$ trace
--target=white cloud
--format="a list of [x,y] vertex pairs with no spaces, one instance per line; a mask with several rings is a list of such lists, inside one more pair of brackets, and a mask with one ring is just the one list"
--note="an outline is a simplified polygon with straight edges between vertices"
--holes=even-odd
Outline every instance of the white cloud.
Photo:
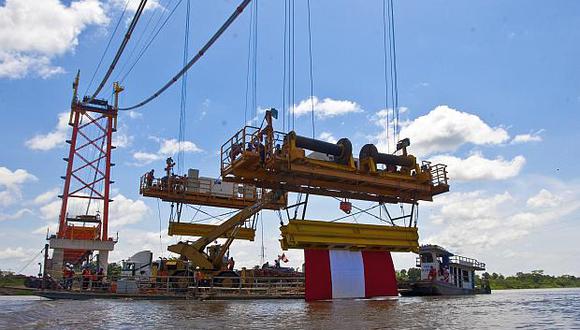
[[60,191],[60,188],[54,188],[41,194],[37,196],[34,200],[34,204],[38,205],[45,204],[54,199],[57,198]]
[[160,154],[169,156],[178,153],[180,149],[184,152],[190,152],[195,153],[203,151],[190,141],[185,141],[179,142],[175,139],[169,139],[167,140],[163,140],[161,144],[160,148],[158,152]]
[[[410,138],[411,144],[411,153],[418,156],[426,156],[440,152],[452,152],[456,150],[461,146],[467,143],[478,145],[495,145],[505,143],[509,138],[508,132],[504,128],[498,127],[492,127],[486,123],[476,115],[456,110],[445,105],[440,105],[427,114],[406,122],[401,122],[400,138]],[[376,124],[381,127],[385,127],[386,110],[381,110],[376,114],[378,118],[374,118]],[[378,144],[379,149],[387,150],[384,132],[377,136]]]
[[54,221],[53,222],[49,222],[42,226],[32,231],[33,234],[44,235],[48,234],[47,233],[47,232],[52,233],[56,233],[58,229],[58,222]]
[[0,188],[4,188],[4,190],[0,191],[0,205],[6,206],[11,204],[20,199],[22,194],[21,191],[21,187],[24,183],[38,180],[35,176],[22,169],[18,169],[13,171],[5,167],[0,167]]
[[22,209],[13,214],[6,214],[0,213],[0,221],[10,220],[14,220],[19,219],[26,215],[27,214],[33,214],[33,212],[29,209]]
[[534,133],[528,134],[519,134],[514,137],[511,142],[511,144],[516,144],[532,142],[540,142],[544,139],[539,135],[543,130]]
[[145,203],[141,200],[133,200],[128,198],[121,194],[119,194],[113,197],[114,202],[110,204],[109,224],[110,228],[116,228],[142,221],[149,214],[149,209]]
[[464,159],[448,155],[440,155],[429,158],[434,164],[441,163],[447,165],[447,170],[449,174],[449,178],[453,180],[465,181],[478,180],[503,180],[517,176],[523,167],[526,161],[524,157],[520,155],[515,157],[511,160],[506,160],[501,157],[494,159],[488,159],[479,153],[475,153]]
[[13,188],[18,186],[26,182],[32,181],[36,181],[38,179],[34,176],[23,169],[19,169],[12,171],[5,167],[0,167],[0,186],[7,188]]
[[190,141],[184,141],[180,142],[175,139],[165,139],[153,138],[160,143],[160,149],[155,153],[151,153],[139,151],[134,153],[133,157],[138,163],[138,165],[145,165],[157,160],[160,160],[174,155],[179,152],[180,148],[184,153],[198,153],[204,151],[194,143]]
[[132,119],[138,119],[143,117],[143,115],[142,113],[131,110],[127,112],[128,116]]
[[9,247],[4,249],[0,250],[0,260],[15,259],[25,259],[29,258],[34,255],[38,251],[30,249],[25,249],[21,247],[19,247],[13,248]]
[[66,6],[58,0],[6,0],[3,6],[0,6],[0,77],[19,79],[31,73],[45,78],[55,74],[64,72],[63,68],[55,66],[51,63],[54,58],[74,50],[78,44],[78,37],[89,25],[103,25],[109,22],[101,2],[97,0],[83,0],[75,1]]
[[[40,213],[42,218],[46,220],[53,220],[58,218],[59,216],[62,203],[60,200],[56,200],[46,204],[39,208]],[[69,205],[69,209],[73,208],[73,204]]]
[[526,204],[530,207],[537,208],[552,207],[556,207],[560,205],[562,201],[562,197],[556,196],[546,189],[542,189],[537,195],[533,196],[528,199]]
[[503,244],[512,245],[532,232],[553,224],[580,210],[579,193],[567,195],[566,203],[562,203],[560,207],[551,207],[540,210],[527,208],[525,203],[506,192],[499,194],[488,194],[482,191],[462,193],[451,193],[439,196],[430,208],[434,211],[430,218],[435,227],[435,234],[423,239],[423,243],[439,244],[453,250],[471,249],[469,250],[488,249]]
[[315,96],[301,101],[300,101],[298,105],[294,105],[291,110],[298,117],[311,113],[312,109],[312,101],[314,104],[314,111],[317,118],[329,118],[347,114],[361,112],[363,111],[359,104],[355,102],[347,100],[335,100],[330,98],[326,98],[321,101]]
[[327,132],[323,132],[319,135],[318,139],[331,143],[336,143],[337,141],[337,139],[331,134],[333,133]]
[[118,148],[125,148],[131,146],[134,139],[134,137],[126,134],[124,134],[117,132],[113,137],[112,145]]
[[69,117],[70,113],[66,112],[58,114],[58,121],[56,127],[50,132],[46,134],[38,134],[33,137],[25,142],[25,144],[29,149],[36,150],[40,150],[44,151],[53,149],[60,146],[64,145],[68,129],[68,125]]
[[163,157],[157,154],[144,152],[135,152],[133,155],[134,159],[138,161],[138,163],[142,164],[143,165],[148,164],[154,161],[162,159]]

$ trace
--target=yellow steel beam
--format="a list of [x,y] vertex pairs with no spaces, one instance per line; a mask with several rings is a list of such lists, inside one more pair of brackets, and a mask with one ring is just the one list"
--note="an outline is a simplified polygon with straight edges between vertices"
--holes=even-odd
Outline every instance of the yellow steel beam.
[[[195,223],[189,223],[169,222],[168,235],[193,236],[199,237],[206,236],[218,227],[218,225],[203,224]],[[255,237],[255,230],[250,228],[240,228],[235,235],[235,239],[254,241]],[[221,238],[229,238],[232,233],[232,229],[222,235]]]
[[283,250],[292,249],[319,248],[324,249],[369,250],[381,250],[397,252],[418,252],[419,248],[417,228],[409,227],[330,222],[324,221],[299,220],[290,220],[288,224],[280,227],[282,235],[281,244]]
[[379,201],[392,203],[401,202],[406,202],[411,203],[418,200],[432,201],[432,194],[425,192],[418,192],[413,190],[398,188],[370,186],[352,181],[351,183],[341,182],[318,177],[308,177],[305,175],[278,172],[276,175],[264,170],[252,170],[238,169],[232,174],[236,177],[224,176],[224,180],[227,181],[252,184],[260,187],[274,189],[283,189],[288,191],[301,192],[308,192],[314,194],[374,201]]

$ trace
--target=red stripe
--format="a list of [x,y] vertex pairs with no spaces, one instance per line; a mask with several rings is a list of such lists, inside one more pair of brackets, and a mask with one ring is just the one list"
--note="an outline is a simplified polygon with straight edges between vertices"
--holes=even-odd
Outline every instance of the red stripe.
[[328,250],[320,250],[304,249],[305,259],[305,300],[310,301],[332,299],[332,289],[331,276],[329,252]]
[[390,252],[378,251],[363,251],[362,254],[364,266],[365,284],[365,297],[367,298],[379,296],[397,296],[398,294],[395,271]]

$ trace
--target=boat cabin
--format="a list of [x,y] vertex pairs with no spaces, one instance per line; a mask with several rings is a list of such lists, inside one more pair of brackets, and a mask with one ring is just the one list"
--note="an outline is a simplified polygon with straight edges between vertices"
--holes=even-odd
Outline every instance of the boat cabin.
[[485,264],[474,259],[456,255],[437,245],[424,245],[420,247],[419,256],[416,262],[416,266],[421,268],[421,281],[431,281],[442,282],[461,289],[475,290],[475,271],[481,271],[485,270]]

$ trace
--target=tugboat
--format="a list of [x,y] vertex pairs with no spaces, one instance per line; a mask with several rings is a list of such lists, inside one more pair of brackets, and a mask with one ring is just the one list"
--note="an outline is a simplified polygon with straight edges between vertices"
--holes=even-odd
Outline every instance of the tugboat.
[[423,296],[446,295],[466,295],[480,293],[492,293],[488,283],[483,283],[483,288],[476,288],[475,283],[475,271],[485,271],[485,264],[474,259],[456,255],[437,245],[422,245],[415,265],[421,269],[421,280],[409,283],[406,287],[400,289],[401,296]]

